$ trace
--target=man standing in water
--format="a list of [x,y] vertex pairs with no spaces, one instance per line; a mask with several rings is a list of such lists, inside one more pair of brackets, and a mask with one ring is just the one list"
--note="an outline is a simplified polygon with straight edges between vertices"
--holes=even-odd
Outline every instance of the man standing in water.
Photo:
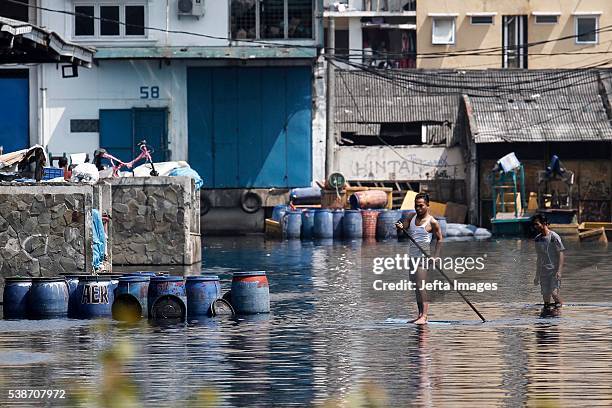
[[[403,230],[422,248],[429,253],[431,249],[432,234],[435,236],[436,241],[434,253],[433,257],[438,257],[443,238],[440,226],[436,219],[429,212],[429,196],[425,193],[416,194],[414,207],[416,212],[415,214],[411,214],[405,219],[403,218],[395,224],[401,234]],[[418,310],[418,317],[410,322],[420,325],[427,323],[427,319],[429,306],[427,291],[423,288],[423,284],[427,279],[427,269],[418,267],[416,271],[411,271],[410,280],[416,284],[415,294]],[[417,246],[410,239],[409,246],[409,256],[412,258],[421,258],[425,256]]]
[[[549,229],[547,218],[541,214],[537,214],[532,218],[533,226],[539,234],[535,237],[535,243],[537,256],[536,275],[534,279],[534,285],[540,284],[544,303],[544,307],[557,306],[562,306],[562,301],[560,297],[560,285],[564,262],[564,254],[565,248],[559,235],[555,232]],[[553,305],[551,302],[551,295],[555,302]]]

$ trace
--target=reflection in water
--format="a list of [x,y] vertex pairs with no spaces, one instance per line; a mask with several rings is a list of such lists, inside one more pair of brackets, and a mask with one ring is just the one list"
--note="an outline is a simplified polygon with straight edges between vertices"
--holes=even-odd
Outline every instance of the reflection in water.
[[[389,318],[408,318],[414,314],[414,296],[411,292],[375,293],[368,288],[374,258],[405,252],[405,243],[265,241],[257,237],[237,240],[227,238],[209,239],[204,250],[204,272],[219,274],[226,292],[233,270],[267,270],[271,288],[272,314],[234,319],[203,319],[185,324],[155,325],[143,321],[133,325],[104,321],[0,321],[0,392],[20,388],[87,388],[99,391],[105,372],[99,356],[114,345],[130,342],[133,356],[125,361],[125,373],[137,384],[139,398],[148,405],[161,405],[164,400],[180,404],[195,397],[200,390],[214,389],[221,406],[271,405],[304,406],[349,398],[362,391],[372,399],[388,399],[393,406],[518,406],[543,404],[585,406],[610,405],[612,316],[611,249],[569,242],[562,292],[567,304],[560,309],[542,309],[539,287],[533,285],[535,254],[532,242],[522,241],[459,242],[446,244],[444,256],[486,256],[486,270],[456,276],[461,280],[498,282],[498,292],[466,293],[488,320],[483,325],[455,293],[434,292],[430,318],[434,322],[425,327],[384,323]],[[194,268],[171,268],[174,274],[197,274]],[[19,366],[9,354],[23,357]]]

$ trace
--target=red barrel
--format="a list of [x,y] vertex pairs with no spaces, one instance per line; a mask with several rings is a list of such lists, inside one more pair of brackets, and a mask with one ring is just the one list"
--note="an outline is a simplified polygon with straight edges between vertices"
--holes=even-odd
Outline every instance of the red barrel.
[[388,196],[386,192],[381,190],[369,190],[365,191],[359,191],[354,193],[349,199],[350,204],[353,209],[382,208],[386,207],[388,200]]
[[249,272],[234,272],[231,287],[231,304],[237,314],[245,314],[270,313],[270,303],[269,286],[265,271],[251,271]]
[[363,239],[376,239],[376,232],[377,220],[379,212],[375,210],[361,210],[362,217],[362,221]]

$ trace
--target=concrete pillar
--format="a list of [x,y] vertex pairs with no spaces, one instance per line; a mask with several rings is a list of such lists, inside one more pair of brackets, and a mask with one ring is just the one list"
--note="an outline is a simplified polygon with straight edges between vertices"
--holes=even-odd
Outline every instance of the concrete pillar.
[[349,42],[350,54],[352,55],[350,59],[353,62],[361,64],[363,60],[362,52],[357,51],[363,49],[363,41],[362,28],[360,18],[355,17],[353,18],[349,18]]
[[330,58],[327,62],[327,112],[326,116],[327,120],[326,133],[326,149],[325,172],[325,179],[334,171],[335,141],[334,125],[335,99],[335,68],[333,59],[335,54],[335,22],[334,18],[329,19],[328,32],[328,41],[326,53]]
[[312,127],[312,181],[317,180],[323,180],[325,177],[326,145],[327,119],[326,82],[325,69],[326,63],[323,57],[320,57],[314,67],[313,100],[314,101]]

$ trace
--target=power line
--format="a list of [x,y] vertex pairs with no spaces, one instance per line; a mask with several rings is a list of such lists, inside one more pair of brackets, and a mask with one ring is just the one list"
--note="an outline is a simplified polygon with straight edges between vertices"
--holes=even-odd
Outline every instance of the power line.
[[[345,88],[351,97],[354,103],[355,108],[360,117],[364,120],[364,122],[370,129],[372,133],[378,139],[386,146],[391,149],[394,153],[404,161],[421,166],[433,168],[451,168],[464,167],[472,161],[467,161],[461,164],[434,165],[422,162],[412,160],[408,159],[398,152],[393,145],[390,144],[382,138],[369,122],[365,122],[365,119],[351,91],[344,78],[345,77],[340,76]],[[334,121],[335,119],[333,117],[327,120]],[[336,66],[332,61],[331,63]]]
[[[241,43],[250,43],[265,46],[273,46],[287,48],[318,49],[323,48],[315,45],[290,44],[258,39],[236,39],[208,34],[200,33],[184,30],[173,30],[146,25],[128,24],[119,20],[111,19],[102,17],[92,16],[88,14],[50,8],[33,4],[26,4],[30,8],[50,12],[102,21],[115,23],[122,26],[142,29],[170,34],[177,34],[188,35],[210,39]],[[574,39],[587,34],[600,33],[612,31],[612,25],[608,25],[581,34],[563,36],[552,39],[543,40],[522,44],[512,47],[493,47],[468,49],[453,51],[420,53],[414,52],[409,55],[414,55],[418,58],[441,58],[463,56],[489,56],[485,52],[503,51],[507,49],[521,50],[536,46],[559,41]],[[530,55],[572,55],[573,53],[550,53],[534,54],[530,53]],[[363,49],[347,49],[335,48],[336,51],[355,51],[362,53]],[[18,0],[4,0],[4,1],[25,6],[26,5]],[[600,52],[604,54],[611,52]],[[331,48],[325,48],[327,51]],[[574,54],[581,54],[577,52]]]
[[[497,98],[508,95],[514,95],[518,93],[543,93],[569,87],[583,85],[597,81],[588,79],[590,72],[580,69],[546,72],[542,73],[535,71],[521,71],[531,78],[523,81],[516,80],[509,83],[506,77],[506,82],[499,84],[488,83],[484,86],[474,86],[475,80],[482,80],[482,76],[473,78],[475,71],[465,71],[465,79],[456,69],[453,73],[441,72],[421,72],[417,70],[381,70],[359,64],[341,61],[344,64],[357,68],[357,72],[367,73],[413,93],[447,96],[454,94],[466,94],[470,96],[489,97]],[[545,88],[546,84],[551,85],[570,80],[576,80],[562,86]],[[594,66],[581,68],[593,69],[609,63],[609,60]],[[579,81],[578,79],[586,77],[587,80]],[[526,87],[534,83],[535,87]],[[431,90],[441,89],[436,92]]]

